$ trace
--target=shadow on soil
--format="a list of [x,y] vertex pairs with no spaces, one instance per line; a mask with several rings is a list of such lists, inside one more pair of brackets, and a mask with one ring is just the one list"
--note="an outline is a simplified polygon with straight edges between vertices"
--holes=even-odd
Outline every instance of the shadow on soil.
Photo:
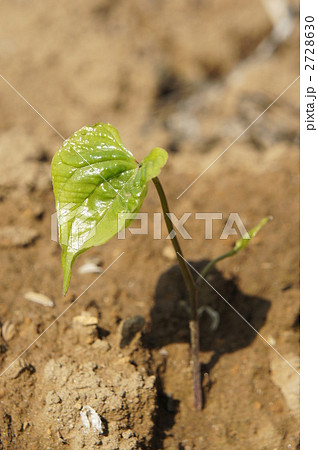
[[[200,346],[201,352],[213,352],[208,364],[202,365],[202,374],[210,371],[215,365],[223,354],[234,352],[251,344],[258,335],[242,318],[248,321],[258,332],[265,323],[270,306],[270,302],[262,298],[246,295],[240,291],[234,279],[225,279],[219,270],[215,269],[206,277],[209,282],[235,309],[242,317],[237,314],[215,291],[203,281],[199,294],[199,306],[209,307],[218,312],[220,320],[219,325],[215,331],[211,327],[212,323],[211,316],[205,311],[201,314],[200,323]],[[187,309],[187,293],[179,267],[174,266],[161,275],[156,286],[155,297],[155,304],[151,312],[151,322],[150,327],[143,337],[143,344],[150,349],[158,349],[172,343],[189,342],[189,328],[188,323],[189,317]],[[169,416],[169,421],[165,430],[170,429],[175,415],[161,409],[161,414]],[[191,262],[194,268],[200,272],[209,261]],[[164,392],[159,390],[159,396],[164,397]],[[195,280],[198,276],[193,273]]]
[[[225,279],[220,271],[214,269],[207,277],[208,282],[234,307],[241,317],[208,285],[203,281],[199,294],[199,305],[211,308],[219,313],[220,321],[218,328],[214,332],[211,328],[212,322],[210,315],[205,311],[201,314],[200,323],[200,347],[202,352],[213,351],[220,355],[233,352],[249,345],[257,335],[244,321],[242,317],[258,330],[265,324],[270,305],[269,301],[262,298],[246,295],[239,290],[234,279]],[[151,312],[151,323],[150,328],[144,337],[144,344],[149,348],[158,349],[169,344],[179,342],[189,342],[189,332],[188,323],[189,317],[187,309],[187,292],[178,266],[174,266],[161,275],[157,284],[155,294],[155,304]],[[202,261],[198,263],[190,262],[196,270],[201,271],[208,261]],[[198,275],[194,274],[195,280]]]

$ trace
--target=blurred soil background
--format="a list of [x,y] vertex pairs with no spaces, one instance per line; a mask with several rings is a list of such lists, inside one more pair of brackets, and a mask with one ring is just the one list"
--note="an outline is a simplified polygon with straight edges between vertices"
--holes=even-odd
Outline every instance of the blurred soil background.
[[[193,239],[181,241],[185,255],[198,269],[207,260],[229,250],[236,238],[219,239],[230,212],[238,212],[248,229],[269,213],[274,218],[243,253],[220,263],[207,280],[297,371],[299,367],[299,247],[298,173],[299,169],[299,81],[290,86],[299,75],[299,5],[297,1],[199,0],[102,0],[61,2],[26,0],[2,0],[0,22],[0,74],[59,132],[57,133],[0,77],[0,321],[1,325],[0,364],[1,373],[35,340],[31,348],[0,377],[0,449],[104,448],[109,449],[299,449],[298,374],[207,285],[202,288],[200,303],[218,310],[221,324],[213,331],[208,313],[201,316],[201,350],[204,410],[196,413],[192,406],[192,388],[185,290],[164,230],[161,241],[149,236],[127,234],[127,240],[113,239],[103,247],[90,250],[74,263],[70,292],[63,298],[60,245],[51,240],[51,216],[55,211],[50,175],[50,161],[64,139],[84,125],[108,121],[118,129],[125,145],[141,160],[156,145],[167,149],[170,157],[161,177],[173,211],[179,217],[185,212],[193,213],[185,225]],[[88,404],[103,418],[104,435],[84,431],[79,411]],[[214,221],[213,240],[204,240],[204,221],[194,219],[195,212],[221,212],[224,220]],[[287,90],[180,198],[176,199],[288,86]],[[160,212],[160,203],[152,185],[141,211]],[[24,297],[29,292],[41,293],[53,301],[53,307],[31,302]],[[81,294],[81,298],[41,336],[44,330]],[[123,252],[121,258],[84,293],[82,292]]]

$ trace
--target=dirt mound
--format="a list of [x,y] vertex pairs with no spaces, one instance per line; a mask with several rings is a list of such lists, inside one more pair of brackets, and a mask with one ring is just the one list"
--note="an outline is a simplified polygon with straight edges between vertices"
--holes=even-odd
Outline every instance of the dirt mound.
[[[3,446],[7,448],[20,442],[19,436],[22,431],[25,439],[29,434],[31,440],[36,435],[38,448],[56,448],[65,443],[71,448],[100,448],[129,450],[147,446],[153,438],[156,400],[155,376],[148,376],[144,367],[139,368],[129,355],[132,350],[125,354],[121,353],[116,345],[112,346],[109,339],[103,340],[98,339],[89,346],[74,345],[71,353],[56,359],[50,359],[43,368],[37,368],[24,362],[24,366],[19,363],[8,370],[1,381],[2,389],[7,392],[13,391],[18,383],[25,383],[30,389],[22,389],[20,393],[20,405],[28,404],[28,421],[19,423],[19,410],[10,410],[10,414],[2,409],[3,419],[0,431],[0,438]],[[80,414],[86,406],[92,408],[98,415],[102,423],[100,433],[85,427]],[[73,335],[78,334],[78,329],[73,328]]]

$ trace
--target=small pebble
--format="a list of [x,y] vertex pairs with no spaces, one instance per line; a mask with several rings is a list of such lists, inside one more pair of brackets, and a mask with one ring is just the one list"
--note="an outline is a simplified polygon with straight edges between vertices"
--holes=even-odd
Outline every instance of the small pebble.
[[92,429],[93,432],[97,432],[99,434],[103,434],[103,429],[101,420],[98,414],[94,409],[89,406],[84,406],[81,411],[80,414],[84,430],[87,433]]
[[165,246],[163,249],[162,254],[167,260],[172,261],[176,259],[176,255],[174,250],[170,244],[169,246]]
[[82,274],[97,273],[102,273],[103,269],[99,266],[96,264],[92,262],[88,262],[79,267],[78,272],[78,273]]
[[46,295],[34,292],[28,292],[24,294],[24,298],[30,301],[40,304],[47,307],[54,307],[54,302],[48,297]]
[[97,327],[98,323],[98,319],[87,311],[83,311],[80,315],[73,317],[73,327],[79,341],[84,345],[89,344],[93,344],[96,340],[98,336],[98,329]]
[[163,348],[159,350],[159,354],[162,356],[166,357],[170,354],[169,353],[166,349]]
[[98,319],[89,313],[85,311],[83,311],[80,315],[73,317],[73,323],[74,325],[87,326],[96,326],[98,323]]
[[125,439],[128,439],[133,436],[133,434],[131,430],[127,430],[122,433],[122,437]]
[[126,346],[130,344],[130,343],[138,332],[141,331],[145,324],[145,320],[142,316],[138,315],[135,316],[127,319],[123,321],[120,327],[120,348],[124,348]]
[[3,325],[2,324],[1,332],[3,339],[7,342],[11,340],[14,337],[15,333],[15,327],[13,323],[9,321],[5,321]]

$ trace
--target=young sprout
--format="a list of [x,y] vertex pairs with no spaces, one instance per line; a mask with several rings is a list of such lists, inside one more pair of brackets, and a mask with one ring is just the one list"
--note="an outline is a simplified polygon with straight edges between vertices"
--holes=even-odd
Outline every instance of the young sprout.
[[[170,217],[168,202],[158,176],[168,157],[167,152],[160,148],[154,148],[145,159],[138,163],[131,152],[125,148],[116,129],[109,124],[97,123],[96,125],[83,127],[66,140],[53,158],[51,171],[56,204],[60,243],[62,248],[62,264],[64,276],[63,289],[64,295],[67,291],[70,283],[72,265],[78,256],[90,248],[103,244],[120,231],[129,226],[140,209],[147,193],[149,182],[153,181],[160,199],[168,232],[172,237],[171,241],[188,291],[189,299],[190,319],[189,323],[193,371],[194,405],[197,410],[202,408],[201,378],[199,356],[198,290],[198,285],[195,281],[189,267],[186,263]],[[201,274],[205,276],[216,262],[233,255],[246,246],[250,239],[247,235],[237,242],[233,250],[209,263]],[[250,237],[254,236],[269,218],[265,218],[259,225],[250,232]]]

